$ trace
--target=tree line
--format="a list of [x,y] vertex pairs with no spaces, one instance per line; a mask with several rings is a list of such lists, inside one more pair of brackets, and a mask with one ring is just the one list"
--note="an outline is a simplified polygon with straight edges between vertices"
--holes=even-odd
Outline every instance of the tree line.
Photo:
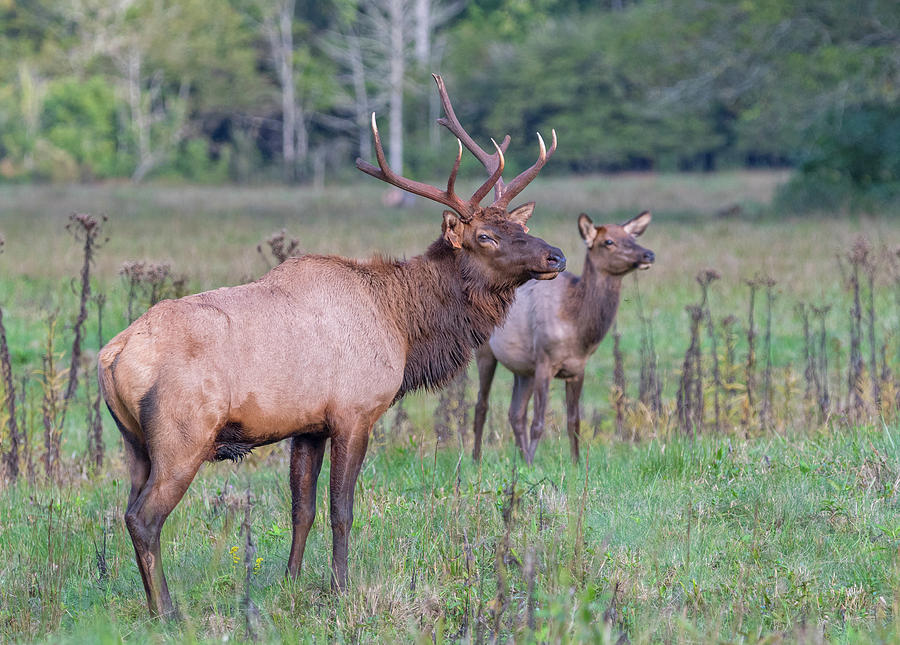
[[[459,106],[460,116],[480,138],[513,136],[509,162],[524,165],[533,155],[534,132],[557,128],[561,143],[551,171],[562,172],[637,170],[712,170],[725,167],[796,166],[863,185],[896,183],[900,174],[900,141],[898,109],[900,86],[900,7],[890,0],[849,3],[838,0],[687,0],[675,3],[662,0],[535,0],[324,0],[3,0],[0,13],[0,180],[88,181],[116,177],[175,177],[193,181],[323,181],[327,174],[350,173],[354,156],[371,157],[369,115],[376,111],[393,166],[419,173],[434,172],[453,145],[434,125],[440,109],[429,73],[442,72]],[[833,158],[849,157],[835,170]]]

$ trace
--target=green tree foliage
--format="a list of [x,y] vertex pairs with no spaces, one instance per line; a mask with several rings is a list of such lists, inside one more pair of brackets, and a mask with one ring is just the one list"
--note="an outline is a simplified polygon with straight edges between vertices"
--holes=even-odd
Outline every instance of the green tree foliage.
[[835,209],[872,210],[900,199],[900,109],[897,105],[875,104],[854,105],[840,110],[832,110],[806,132],[810,144],[798,168],[799,172],[778,194],[779,203],[795,211],[831,211]]
[[[508,132],[514,139],[508,158],[513,169],[534,161],[534,132],[557,128],[561,145],[549,173],[654,169],[708,170],[734,166],[793,165],[820,185],[830,176],[841,191],[852,185],[872,195],[876,184],[890,184],[898,137],[868,136],[872,128],[891,128],[892,109],[900,100],[900,5],[893,1],[789,0],[603,0],[475,0],[459,7],[449,0],[428,0],[441,25],[434,28],[428,67],[410,49],[404,112],[405,172],[433,174],[453,142],[435,135],[435,107],[428,72],[439,71],[446,77],[460,117],[483,144]],[[368,154],[368,115],[375,109],[387,131],[386,63],[377,28],[375,0],[296,1],[293,5],[291,74],[275,64],[267,3],[256,0],[77,0],[0,0],[0,178],[94,179],[115,176],[164,176],[196,181],[321,178],[326,169],[348,172],[355,154]],[[284,105],[293,104],[294,172],[284,172]],[[284,78],[292,78],[292,100],[285,104]]]
[[[56,159],[69,159],[78,172],[78,178],[89,179],[115,176],[123,171],[117,149],[118,145],[117,103],[113,90],[103,78],[94,76],[84,81],[68,78],[64,78],[52,83],[47,90],[40,119],[41,132],[48,145],[56,149]],[[60,173],[58,161],[56,167],[46,166],[42,170],[52,179]],[[63,161],[62,166],[71,165]]]

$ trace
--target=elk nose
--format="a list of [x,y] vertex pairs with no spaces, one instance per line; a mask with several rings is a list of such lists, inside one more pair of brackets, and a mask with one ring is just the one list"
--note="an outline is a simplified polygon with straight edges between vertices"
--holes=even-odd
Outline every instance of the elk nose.
[[553,247],[547,257],[547,265],[552,270],[563,271],[566,267],[566,258],[560,249]]
[[655,262],[655,256],[654,252],[648,250],[644,252],[642,260],[645,263],[649,264]]

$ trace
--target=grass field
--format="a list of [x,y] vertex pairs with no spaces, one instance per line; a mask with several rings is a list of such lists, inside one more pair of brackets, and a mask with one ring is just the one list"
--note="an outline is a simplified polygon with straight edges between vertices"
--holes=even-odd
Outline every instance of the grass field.
[[[128,482],[116,430],[104,413],[107,462],[99,473],[88,466],[85,456],[87,395],[79,396],[62,429],[63,473],[48,483],[41,469],[0,490],[0,641],[81,642],[221,642],[225,640],[318,641],[616,642],[624,633],[631,642],[895,642],[900,640],[900,429],[894,409],[887,405],[855,423],[844,411],[851,303],[837,263],[864,234],[883,258],[900,243],[900,216],[788,218],[767,207],[782,173],[737,173],[714,175],[646,175],[537,180],[524,197],[539,202],[530,229],[566,252],[571,270],[580,271],[583,254],[574,219],[584,210],[597,222],[621,221],[649,207],[655,219],[642,240],[659,258],[651,270],[626,281],[618,320],[629,404],[627,442],[616,434],[611,390],[614,358],[607,338],[589,364],[582,401],[589,452],[578,467],[569,464],[560,382],[552,387],[548,434],[531,469],[516,456],[505,419],[512,378],[500,372],[493,390],[485,456],[479,468],[466,456],[468,434],[438,445],[434,431],[437,394],[413,394],[402,405],[410,421],[401,423],[392,409],[380,425],[358,483],[350,559],[351,591],[341,598],[328,592],[330,537],[326,486],[319,486],[319,510],[298,582],[282,579],[290,538],[287,462],[281,446],[260,450],[241,464],[205,466],[163,530],[163,559],[182,622],[148,621],[142,587],[122,519]],[[411,257],[439,234],[439,210],[421,202],[401,212],[384,208],[377,185],[313,189],[150,186],[0,187],[0,232],[7,240],[0,261],[0,296],[16,379],[28,378],[24,420],[36,463],[42,452],[41,385],[48,315],[58,311],[57,355],[64,364],[78,305],[73,283],[81,265],[81,247],[64,229],[70,211],[109,215],[93,267],[93,289],[107,294],[102,336],[107,339],[127,324],[122,264],[133,259],[166,262],[196,291],[254,279],[267,269],[256,247],[281,227],[299,239],[301,251],[366,257],[375,252]],[[691,439],[679,432],[672,407],[648,424],[636,403],[641,343],[636,294],[652,324],[664,397],[671,407],[689,340],[686,306],[701,300],[695,274],[710,266],[722,275],[710,288],[710,312],[717,321],[731,313],[738,318],[737,360],[745,361],[748,293],[744,280],[761,273],[775,278],[771,348],[774,422],[767,429],[740,423],[745,394],[731,392],[722,430]],[[832,307],[824,319],[834,411],[822,421],[803,405],[803,333],[797,302]],[[897,282],[884,259],[875,277],[873,328],[887,368],[899,369]],[[245,567],[245,519],[249,494],[250,530],[258,552]],[[86,363],[98,349],[95,309],[88,320]],[[467,401],[473,403],[474,370],[470,370]],[[764,300],[757,300],[757,325],[761,325]],[[259,611],[245,612],[247,596]]]

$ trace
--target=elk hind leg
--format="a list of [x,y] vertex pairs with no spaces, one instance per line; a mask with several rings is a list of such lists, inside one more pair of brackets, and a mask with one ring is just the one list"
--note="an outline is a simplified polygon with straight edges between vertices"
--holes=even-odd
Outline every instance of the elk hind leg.
[[584,376],[582,374],[577,377],[566,381],[567,428],[570,443],[571,455],[573,462],[577,463],[579,459],[580,421],[580,412],[579,408]]
[[516,443],[523,455],[527,457],[528,451],[528,439],[526,433],[527,410],[529,401],[532,395],[535,379],[531,376],[515,374],[512,398],[509,411],[509,419]]
[[477,351],[476,359],[479,376],[479,387],[478,398],[475,409],[473,428],[473,460],[477,461],[481,460],[481,449],[483,429],[488,409],[490,391],[497,365],[497,360],[490,348],[489,343],[484,343]]
[[[149,478],[151,467],[151,463],[145,445],[134,437],[123,430],[126,460],[131,480],[131,488],[126,509],[126,518],[134,511],[138,499]],[[136,559],[144,588],[149,602],[151,585],[142,561],[141,554],[137,547],[137,543],[133,541]]]
[[[108,404],[109,412],[122,435],[125,451],[126,462],[131,481],[131,487],[126,509],[126,517],[134,511],[138,499],[149,478],[151,468],[151,464],[146,444],[138,431],[134,429],[138,427],[133,418],[120,408],[118,415]],[[151,586],[136,542],[133,542],[136,559],[146,594],[149,600]]]
[[530,466],[533,462],[537,446],[544,431],[545,419],[551,374],[549,365],[539,363],[536,369],[533,384],[534,398],[533,415],[527,447],[526,461]]
[[161,562],[160,535],[163,524],[170,513],[182,498],[203,460],[201,454],[190,455],[178,450],[151,456],[151,465],[148,479],[138,496],[126,511],[125,520],[132,539],[147,594],[148,606],[152,614],[174,617],[175,611],[168,589]]
[[292,439],[290,474],[290,482],[292,497],[292,514],[293,534],[286,575],[296,580],[302,563],[307,537],[315,518],[317,481],[321,468],[327,439],[325,435],[308,436],[298,435]]

